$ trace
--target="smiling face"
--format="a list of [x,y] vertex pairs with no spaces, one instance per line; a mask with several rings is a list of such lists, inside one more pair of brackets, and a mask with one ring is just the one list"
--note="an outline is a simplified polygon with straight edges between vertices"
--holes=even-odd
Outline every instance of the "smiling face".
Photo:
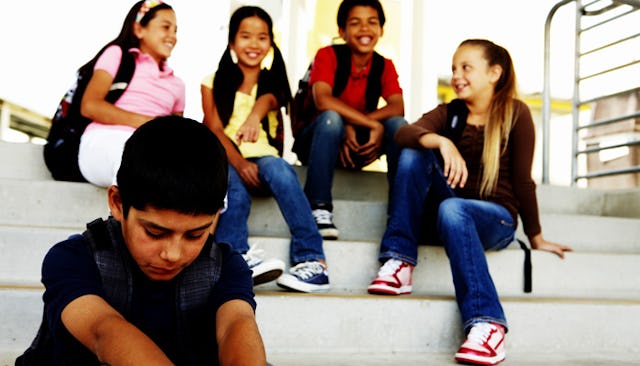
[[253,68],[260,67],[261,62],[268,53],[271,47],[271,39],[269,35],[269,29],[267,23],[257,16],[251,16],[242,20],[233,41],[230,45],[230,49],[234,51],[238,58],[238,65],[241,67]]
[[113,217],[121,223],[123,237],[131,255],[143,273],[150,279],[160,281],[167,281],[173,279],[196,259],[202,250],[210,234],[215,229],[216,215],[203,214],[191,215],[168,209],[157,209],[153,207],[148,207],[143,210],[138,210],[133,207],[130,208],[126,217],[123,215],[122,204],[117,186],[111,186],[108,191],[109,205]]
[[383,29],[381,25],[377,10],[369,6],[355,6],[349,11],[344,29],[340,28],[339,31],[341,37],[349,46],[352,51],[361,54],[365,54],[372,53],[379,39],[383,34]]
[[490,100],[493,95],[495,85],[499,78],[501,73],[501,68],[497,65],[490,66],[484,54],[484,50],[481,46],[465,45],[461,45],[456,51],[453,57],[451,85],[459,99],[471,102],[481,99],[486,100]]
[[141,52],[148,54],[154,58],[159,64],[166,60],[171,54],[177,42],[177,22],[175,12],[169,9],[161,9],[156,12],[153,19],[145,26],[135,23],[134,28],[135,35],[140,41],[140,48]]

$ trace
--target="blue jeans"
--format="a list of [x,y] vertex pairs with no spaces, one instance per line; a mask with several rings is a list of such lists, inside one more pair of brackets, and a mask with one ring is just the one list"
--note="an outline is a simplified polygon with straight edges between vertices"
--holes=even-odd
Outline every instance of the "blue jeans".
[[[259,171],[259,178],[265,193],[274,197],[291,232],[290,257],[292,265],[307,261],[318,260],[325,260],[322,244],[322,238],[319,233],[309,205],[293,168],[284,159],[274,156],[266,156],[248,159],[258,165]],[[249,234],[247,221],[250,213],[251,195],[238,174],[230,164],[229,166],[228,208],[220,217],[215,234],[215,241],[229,243],[238,253],[246,253],[249,248],[248,241]]]
[[[341,147],[346,136],[344,127],[345,123],[341,115],[334,111],[325,111],[318,115],[314,122],[304,128],[296,140],[294,150],[301,162],[308,166],[304,191],[312,207],[322,207],[332,210],[332,196],[331,192],[335,169],[338,164]],[[387,178],[389,183],[389,190],[391,193],[397,164],[398,153],[400,149],[394,140],[394,135],[399,128],[407,123],[405,119],[398,116],[383,120],[384,132],[381,154],[386,154],[388,166]],[[368,129],[358,136],[361,143],[368,141]],[[357,169],[362,168],[362,164],[356,162]]]
[[436,230],[449,258],[458,306],[461,312],[463,322],[466,331],[476,322],[488,321],[497,323],[507,327],[506,319],[497,292],[490,274],[484,251],[503,249],[514,240],[515,225],[509,211],[501,205],[483,200],[458,198],[447,183],[435,153],[430,150],[416,150],[406,148],[401,151],[396,178],[396,184],[392,197],[394,203],[388,225],[381,242],[380,261],[393,258],[417,265],[417,247],[420,237],[423,214],[433,207],[437,212]]

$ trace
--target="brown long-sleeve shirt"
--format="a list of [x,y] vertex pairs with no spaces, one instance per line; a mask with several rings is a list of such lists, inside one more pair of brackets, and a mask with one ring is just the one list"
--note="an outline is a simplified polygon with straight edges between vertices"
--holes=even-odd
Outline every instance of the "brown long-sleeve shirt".
[[[535,139],[535,129],[529,108],[525,103],[519,100],[515,100],[515,122],[510,133],[507,149],[500,159],[498,183],[494,192],[486,199],[504,206],[511,214],[516,224],[518,213],[522,220],[525,234],[530,238],[541,232],[536,193],[536,185],[531,176]],[[460,139],[455,144],[466,163],[469,174],[465,188],[456,188],[456,193],[459,197],[480,199],[480,187],[482,176],[482,170],[481,163],[484,139],[484,128],[467,124]],[[447,122],[447,109],[446,104],[441,104],[431,111],[424,114],[418,121],[400,128],[395,136],[396,142],[402,146],[418,149],[422,148],[419,142],[420,137],[426,133],[433,132],[437,133],[443,131]]]

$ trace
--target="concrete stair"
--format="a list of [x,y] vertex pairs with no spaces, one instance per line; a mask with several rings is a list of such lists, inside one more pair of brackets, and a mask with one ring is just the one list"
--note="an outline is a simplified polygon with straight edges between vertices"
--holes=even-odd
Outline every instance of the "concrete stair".
[[[378,270],[377,253],[386,218],[386,181],[383,174],[370,172],[338,172],[334,186],[335,222],[341,230],[341,240],[324,242],[333,290],[326,294],[295,294],[282,291],[272,283],[256,287],[258,305],[257,316],[271,364],[277,365],[385,365],[391,363],[449,365],[462,337],[446,255],[441,247],[421,246],[414,278],[414,292],[411,296],[393,297],[367,295],[365,289]],[[510,324],[507,346],[507,365],[628,365],[640,363],[640,346],[637,342],[640,324],[640,190],[601,190],[540,186],[538,190],[542,224],[546,239],[572,246],[575,250],[562,260],[546,252],[533,251],[533,293],[523,293],[523,253],[516,244],[503,251],[487,253],[487,258]],[[87,221],[108,215],[104,190],[87,184],[53,181],[44,167],[41,146],[0,142],[0,249],[4,255],[0,257],[0,365],[9,365],[33,338],[40,320],[42,287],[39,281],[41,259],[52,244],[82,230]],[[288,261],[288,230],[273,199],[255,199],[250,219],[251,241],[260,245],[267,255]],[[305,176],[303,167],[296,167],[302,182]]]

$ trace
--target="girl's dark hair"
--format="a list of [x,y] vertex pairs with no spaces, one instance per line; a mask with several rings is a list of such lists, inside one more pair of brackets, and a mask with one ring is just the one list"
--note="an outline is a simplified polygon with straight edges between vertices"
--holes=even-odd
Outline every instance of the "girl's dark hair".
[[340,5],[338,10],[337,17],[337,24],[340,29],[345,29],[348,15],[352,8],[359,6],[366,6],[374,8],[377,11],[379,20],[380,26],[383,27],[385,23],[385,16],[384,11],[381,4],[379,0],[343,0]]
[[270,41],[274,52],[272,65],[270,69],[262,69],[259,74],[257,96],[271,93],[275,96],[280,106],[284,106],[288,111],[292,96],[285,65],[281,52],[274,41],[273,26],[272,20],[268,13],[259,7],[253,6],[244,6],[239,8],[232,14],[229,24],[228,45],[219,62],[213,84],[213,92],[214,102],[222,122],[226,126],[232,114],[235,98],[235,93],[243,82],[244,76],[238,65],[232,61],[230,50],[230,46],[234,41],[239,30],[240,24],[244,19],[255,16],[264,21],[267,25]]
[[150,206],[159,209],[168,209],[187,214],[215,214],[223,205],[228,186],[228,164],[224,148],[216,136],[203,124],[188,118],[177,116],[159,117],[144,124],[135,131],[125,144],[120,167],[117,174],[117,184],[120,192],[125,218],[131,207],[141,211]]
[[[140,45],[139,40],[134,33],[134,24],[136,20],[136,17],[145,0],[142,0],[137,2],[132,6],[124,20],[122,27],[118,36],[101,48],[99,52],[89,61],[79,69],[83,71],[88,68],[93,69],[96,62],[105,49],[113,45],[119,45],[125,53],[131,48],[139,48]],[[140,20],[141,26],[146,26],[155,16],[158,11],[164,9],[174,10],[169,4],[161,3],[149,9]]]

